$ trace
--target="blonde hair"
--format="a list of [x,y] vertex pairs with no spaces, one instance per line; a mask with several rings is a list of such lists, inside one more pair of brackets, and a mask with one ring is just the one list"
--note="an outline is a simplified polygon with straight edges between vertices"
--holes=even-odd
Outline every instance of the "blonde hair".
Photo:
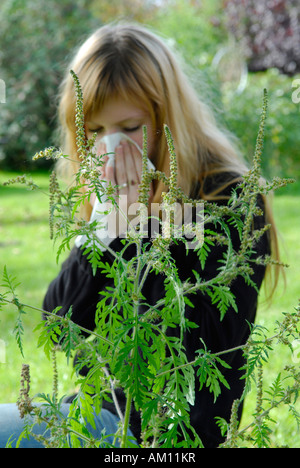
[[[178,171],[178,184],[187,195],[195,194],[194,189],[198,186],[198,194],[203,198],[212,199],[223,198],[221,193],[226,184],[215,187],[213,191],[204,184],[207,179],[223,172],[232,175],[231,179],[227,179],[227,185],[232,183],[234,177],[240,178],[248,169],[228,135],[218,127],[213,114],[208,105],[201,100],[187,78],[174,54],[161,38],[149,30],[138,25],[117,23],[104,26],[94,32],[79,48],[69,67],[78,75],[83,93],[85,119],[91,115],[113,97],[121,97],[146,108],[151,115],[155,139],[155,153],[151,157],[157,169],[169,174],[169,161],[167,145],[163,130],[164,123],[170,128],[176,151]],[[75,167],[70,169],[75,173],[78,159],[75,137],[75,92],[72,78],[68,72],[62,84],[59,113],[62,130],[64,151],[75,160]],[[155,182],[153,202],[159,202],[162,191],[166,189],[161,182]],[[271,228],[275,254],[278,254],[275,227]],[[266,204],[266,218],[271,220],[271,212]],[[87,207],[87,217],[91,208]]]
[[[79,49],[70,67],[78,76],[82,87],[84,99],[84,113],[86,118],[116,95],[145,106],[151,116],[156,140],[155,144],[156,152],[153,156],[154,163],[157,169],[169,174],[167,147],[163,130],[164,123],[170,128],[174,141],[178,164],[178,178],[179,184],[186,194],[190,193],[195,182],[213,171],[224,171],[240,174],[246,170],[230,140],[217,126],[212,113],[207,105],[201,102],[180,67],[173,53],[157,35],[137,25],[115,24],[117,25],[107,25],[97,30]],[[78,158],[75,139],[75,95],[73,81],[68,73],[63,83],[60,106],[60,117],[65,137],[65,151],[74,158]],[[156,199],[161,191],[157,186]]]

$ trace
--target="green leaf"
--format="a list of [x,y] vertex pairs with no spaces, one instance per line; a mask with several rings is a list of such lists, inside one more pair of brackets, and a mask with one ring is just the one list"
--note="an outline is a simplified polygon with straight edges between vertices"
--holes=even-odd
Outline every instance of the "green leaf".
[[53,311],[53,315],[52,313],[48,318],[37,325],[34,330],[35,332],[39,332],[39,335],[37,345],[38,348],[43,348],[44,352],[46,356],[50,361],[51,358],[51,352],[54,345],[58,344],[59,338],[61,334],[60,321],[61,321],[59,317],[53,321],[53,316],[55,318],[55,314],[62,308],[59,307]]
[[13,331],[20,351],[24,358],[23,343],[22,339],[24,334],[24,330],[22,318],[22,314],[26,314],[25,313],[22,309],[19,309],[19,314],[16,321]]
[[205,264],[208,256],[211,251],[211,246],[213,246],[214,242],[211,238],[207,238],[205,234],[212,236],[216,235],[216,233],[215,232],[205,228],[204,233],[204,240],[200,248],[196,250],[198,256],[200,261],[202,270],[205,268]]
[[205,385],[214,396],[214,402],[221,393],[221,387],[220,383],[224,385],[228,389],[230,388],[227,381],[221,372],[219,368],[221,366],[225,368],[230,369],[231,367],[224,361],[215,355],[207,352],[203,350],[199,350],[195,365],[198,367],[197,372],[197,376],[199,377],[200,391]]
[[8,273],[7,268],[8,267],[4,266],[3,273],[3,283],[0,285],[2,286],[8,290],[12,295],[15,295],[15,289],[22,283],[18,283],[15,277],[14,277]]
[[229,307],[233,308],[235,312],[238,312],[237,306],[235,301],[235,297],[228,286],[215,286],[214,284],[212,292],[208,287],[206,291],[211,298],[212,304],[216,304],[218,309],[220,312],[220,320],[223,319]]

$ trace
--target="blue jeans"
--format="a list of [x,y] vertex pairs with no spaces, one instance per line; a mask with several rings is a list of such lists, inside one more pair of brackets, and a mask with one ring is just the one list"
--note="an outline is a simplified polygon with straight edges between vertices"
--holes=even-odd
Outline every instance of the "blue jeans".
[[[0,404],[0,448],[5,448],[9,439],[13,441],[10,447],[14,448],[19,437],[24,428],[25,421],[20,418],[19,412],[17,406],[14,404]],[[96,438],[101,439],[101,433],[105,428],[105,434],[111,434],[111,436],[104,439],[112,445],[114,438],[114,434],[117,433],[119,418],[107,410],[103,409],[99,415],[95,415],[95,430],[89,423],[85,426],[91,434]],[[36,441],[34,437],[30,435],[29,439],[23,438],[20,444],[19,448],[43,448],[42,444]],[[34,434],[39,434],[44,435],[47,426],[43,423],[39,425],[36,424],[33,429]],[[70,404],[62,404],[61,411],[64,417],[68,417]],[[129,436],[133,437],[132,433],[128,431]]]

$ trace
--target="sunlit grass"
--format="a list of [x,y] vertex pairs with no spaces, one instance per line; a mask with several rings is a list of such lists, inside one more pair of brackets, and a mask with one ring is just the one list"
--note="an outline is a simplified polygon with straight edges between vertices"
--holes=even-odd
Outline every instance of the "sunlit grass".
[[[21,302],[39,308],[41,307],[43,298],[49,283],[57,274],[60,267],[56,262],[56,253],[49,236],[48,217],[48,198],[46,194],[48,187],[48,175],[41,175],[32,177],[45,193],[38,191],[29,191],[23,186],[0,187],[0,278],[5,264],[9,274],[16,277],[20,283],[17,292]],[[36,348],[37,334],[32,332],[41,319],[41,313],[26,308],[27,313],[24,317],[24,360],[21,355],[12,332],[16,317],[16,309],[12,306],[7,306],[0,313],[0,339],[4,340],[6,347],[6,362],[0,365],[0,403],[15,402],[18,396],[19,388],[19,375],[23,361],[31,365],[31,385],[32,395],[41,392],[51,392],[52,384],[52,378],[49,364],[42,350]],[[63,356],[59,356],[60,384],[60,390],[62,394],[72,391],[72,383],[70,379],[72,369],[67,367]],[[9,178],[10,174],[0,174],[0,183]]]
[[[282,261],[289,265],[285,270],[286,281],[281,280],[270,306],[266,307],[262,297],[261,304],[258,310],[256,323],[266,327],[269,331],[271,337],[277,322],[282,319],[282,313],[287,312],[292,312],[298,304],[300,300],[300,248],[299,243],[300,221],[299,207],[300,205],[300,197],[296,192],[297,184],[290,189],[282,189],[281,195],[279,192],[274,201],[274,209],[275,221],[278,229],[281,254]],[[285,406],[285,409],[280,408],[272,411],[271,417],[277,422],[273,427],[273,432],[272,439],[275,445],[288,445],[295,448],[300,448],[300,433],[298,430],[294,419]],[[264,369],[264,383],[266,389],[270,385],[287,364],[293,364],[291,357],[291,353],[286,346],[281,345],[276,347],[276,351],[270,355],[270,359]],[[248,396],[244,410],[242,422],[242,426],[246,426],[252,419],[251,414],[255,407],[255,391]],[[300,412],[300,403],[298,403],[297,408]]]

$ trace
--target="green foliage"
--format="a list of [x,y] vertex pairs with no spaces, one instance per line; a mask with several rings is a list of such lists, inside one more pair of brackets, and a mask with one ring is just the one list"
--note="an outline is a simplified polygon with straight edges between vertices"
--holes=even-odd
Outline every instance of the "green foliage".
[[[216,116],[238,139],[242,155],[251,164],[255,148],[259,108],[253,109],[253,102],[259,102],[262,89],[267,88],[269,97],[268,118],[265,126],[268,137],[265,143],[265,157],[261,162],[262,175],[268,179],[277,176],[300,178],[299,143],[299,104],[292,102],[293,81],[299,79],[299,74],[288,76],[281,73],[278,69],[267,66],[265,71],[255,73],[249,71],[246,88],[241,94],[229,92],[219,80],[223,76],[218,77],[213,63],[215,55],[227,47],[232,47],[231,55],[226,57],[225,71],[231,72],[232,67],[238,67],[232,56],[241,53],[241,60],[247,68],[247,48],[239,50],[246,37],[241,37],[234,42],[227,15],[221,1],[203,2],[187,2],[180,0],[171,0],[164,3],[151,22],[156,29],[164,34],[169,42],[183,59],[183,66],[202,98],[215,108]],[[250,28],[252,19],[245,23],[238,20],[240,16],[244,16],[247,8],[239,2],[234,2],[240,4],[239,9],[233,8],[231,11],[238,29]],[[251,36],[259,41],[267,38],[266,29],[255,23],[257,27]],[[272,45],[272,54],[281,44]],[[287,25],[281,22],[274,31]],[[257,52],[252,52],[254,61],[258,57]],[[286,34],[285,41],[289,41],[292,37]],[[262,21],[268,21],[269,16],[265,15]],[[261,17],[257,11],[255,21]],[[265,57],[270,59],[270,52]],[[224,2],[228,5],[233,2]]]
[[[269,179],[276,176],[285,177],[292,177],[298,180],[300,175],[299,142],[299,104],[294,103],[292,99],[292,83],[297,77],[292,78],[281,74],[275,69],[270,69],[265,72],[257,73],[249,73],[247,87],[241,95],[223,95],[223,113],[225,125],[238,137],[242,153],[249,162],[254,154],[257,129],[258,110],[253,110],[252,102],[257,102],[263,88],[267,88],[269,97],[268,116],[265,127],[268,137],[265,142],[264,157],[261,164],[263,176]],[[245,133],[245,124],[248,128]]]
[[[216,242],[222,242],[227,248],[217,276],[204,282],[196,273],[193,281],[181,283],[169,249],[172,242],[179,242],[172,237],[173,228],[167,230],[163,224],[161,234],[145,247],[142,241],[143,232],[138,229],[124,241],[123,251],[117,253],[110,249],[114,260],[111,264],[103,263],[100,250],[95,241],[92,247],[98,254],[91,257],[94,268],[99,268],[114,281],[114,287],[102,291],[97,308],[95,330],[89,332],[71,321],[71,309],[65,317],[56,316],[57,310],[47,313],[47,321],[36,328],[39,333],[38,346],[44,347],[45,353],[53,361],[53,395],[39,395],[47,412],[47,419],[39,409],[33,410],[28,401],[28,387],[23,392],[23,401],[35,424],[39,420],[44,420],[51,430],[51,439],[41,441],[48,447],[94,447],[107,444],[104,437],[94,440],[86,429],[86,421],[93,424],[94,409],[101,409],[103,399],[113,399],[120,417],[120,429],[116,436],[122,447],[130,447],[132,443],[127,436],[132,404],[142,414],[142,447],[201,447],[201,442],[190,423],[189,413],[196,389],[207,386],[215,399],[219,396],[222,386],[229,387],[221,371],[229,367],[221,356],[236,350],[227,350],[212,354],[201,341],[194,361],[188,361],[183,343],[184,331],[197,325],[187,320],[184,313],[185,304],[192,304],[192,294],[199,291],[207,292],[220,309],[220,320],[235,303],[229,285],[238,274],[249,282],[251,268],[248,264],[254,243],[265,231],[251,231],[253,216],[257,215],[256,199],[258,193],[264,193],[283,184],[277,179],[265,186],[259,186],[261,148],[265,121],[267,100],[265,96],[253,167],[241,185],[241,191],[231,198],[227,207],[208,202],[204,205],[205,220],[221,225],[224,236],[217,235],[212,231],[207,232],[210,240],[205,247],[213,249]],[[278,376],[264,397],[262,385],[262,365],[269,360],[277,342],[285,344],[292,350],[291,342],[299,337],[300,307],[293,313],[288,313],[278,325],[275,336],[267,337],[262,328],[255,327],[247,344],[241,347],[248,359],[245,369],[246,390],[241,400],[234,403],[231,420],[217,422],[227,434],[226,447],[235,447],[246,442],[258,447],[269,446],[271,426],[270,410],[279,405],[287,405],[299,422],[299,415],[295,406],[299,390],[299,373],[296,366],[286,366],[284,378]],[[58,188],[56,181],[50,191],[51,204],[55,203],[56,209],[52,211],[53,240],[67,246],[76,233],[83,233],[87,226],[74,227],[80,220],[73,208],[83,198],[78,190]],[[67,419],[60,419],[60,403],[57,397],[56,348],[58,344],[68,359],[78,351],[80,356],[76,371],[86,364],[91,368],[87,377],[78,381],[79,391]],[[169,179],[157,170],[151,175],[168,183],[171,189],[164,198],[165,207],[171,207],[174,199],[187,200],[176,186],[176,163],[170,132],[166,128],[166,137],[170,148],[171,174]],[[237,429],[237,409],[249,390],[251,380],[257,385],[257,401],[252,423],[247,428]],[[154,305],[147,304],[142,292],[142,287],[150,270],[165,275],[165,296]],[[13,304],[21,311],[24,307],[15,296],[15,282],[4,270],[4,294],[0,294],[0,305]],[[233,251],[228,224],[234,221],[241,235],[241,246],[238,252]],[[116,385],[124,390],[127,400],[125,414],[121,413],[114,390]],[[90,173],[90,158],[85,157],[90,148],[82,148],[82,163],[78,170]],[[136,255],[127,261],[124,255],[129,245],[135,245]],[[196,245],[203,267],[206,260],[202,242]],[[143,174],[142,200],[146,199],[147,188],[147,175]],[[172,327],[180,330],[179,336],[171,336],[165,332]],[[80,136],[82,120],[79,114],[77,131]],[[17,337],[22,350],[22,335],[19,330]],[[100,186],[98,196],[102,196],[106,189]],[[85,340],[81,332],[90,334],[90,339]],[[93,233],[91,228],[86,233],[93,239]],[[91,182],[89,190],[93,190],[95,182]],[[59,195],[53,199],[53,190]],[[56,208],[61,203],[64,210]],[[76,108],[81,113],[81,105]],[[269,262],[268,258],[259,262]]]
[[13,331],[20,351],[24,358],[22,342],[22,338],[24,333],[22,318],[22,314],[26,314],[25,313],[23,306],[19,301],[16,295],[16,289],[19,284],[14,277],[8,274],[7,268],[5,265],[3,273],[3,283],[0,285],[6,289],[6,293],[2,296],[0,294],[0,307],[2,301],[6,301],[8,296],[11,296],[10,302],[16,306],[18,311],[18,315],[16,321]]
[[226,388],[230,388],[229,384],[223,376],[219,368],[221,366],[228,369],[231,367],[228,364],[217,356],[207,352],[204,345],[204,350],[199,350],[199,356],[196,361],[196,365],[199,366],[197,370],[197,376],[199,377],[200,389],[201,390],[205,384],[214,395],[214,402],[220,394],[221,390],[220,384],[223,384]]
[[[218,0],[214,0],[207,2],[197,2],[181,0],[166,0],[162,4],[160,8],[150,21],[157,30],[162,32],[182,55],[187,63],[193,64],[195,67],[203,69],[205,65],[209,64],[216,53],[220,43],[222,43],[227,34],[226,30],[221,21],[222,15],[222,8]],[[180,22],[180,27],[177,26]]]
[[0,64],[0,78],[6,83],[6,103],[1,103],[0,124],[0,167],[16,170],[30,170],[50,164],[46,157],[32,164],[31,157],[38,149],[57,144],[56,121],[57,90],[70,57],[69,52],[91,31],[102,24],[120,18],[132,19],[150,25],[166,38],[167,43],[173,45],[184,59],[182,64],[199,93],[215,107],[220,120],[240,139],[242,152],[251,163],[256,137],[259,111],[253,110],[253,103],[260,99],[261,89],[267,88],[269,92],[269,116],[266,126],[268,136],[265,149],[266,158],[262,161],[263,175],[269,178],[276,176],[299,177],[300,171],[298,150],[299,144],[299,105],[291,101],[293,78],[280,74],[275,68],[261,73],[249,73],[247,87],[241,95],[222,94],[221,87],[212,65],[214,56],[227,45],[230,37],[221,1],[198,2],[178,0],[165,0],[161,2],[133,0],[122,2],[106,0],[99,5],[97,1],[78,0],[74,3],[69,0],[51,2],[30,0],[2,0],[0,8],[0,41],[1,45]]
[[74,9],[74,2],[67,0],[61,2],[41,0],[38,3],[34,0],[2,0],[0,8],[0,42],[1,46],[0,63],[0,78],[6,82],[6,102],[1,105],[0,130],[0,161],[2,168],[7,168],[15,170],[22,170],[45,165],[45,161],[39,161],[33,166],[31,160],[33,154],[40,149],[57,143],[55,134],[57,123],[55,119],[57,100],[57,90],[62,79],[65,68],[66,54],[78,44],[78,37],[82,37],[87,31],[96,27],[96,19],[92,16],[87,7],[89,2],[85,0],[78,0]]

